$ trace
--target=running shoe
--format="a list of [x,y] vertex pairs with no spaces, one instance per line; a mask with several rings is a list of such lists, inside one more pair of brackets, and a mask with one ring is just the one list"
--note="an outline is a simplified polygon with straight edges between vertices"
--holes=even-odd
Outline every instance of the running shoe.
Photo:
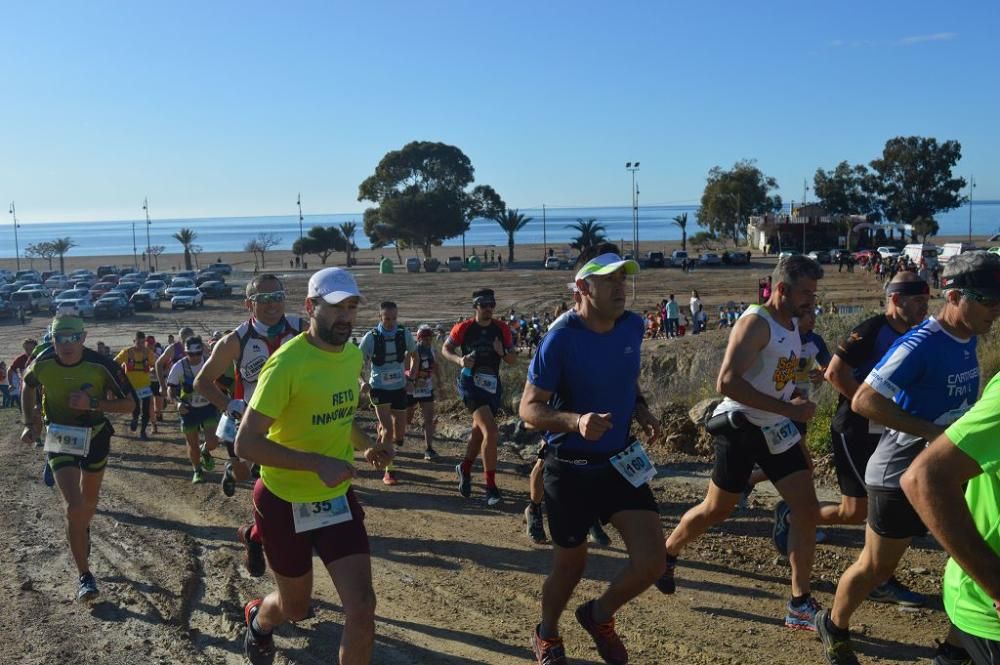
[[547,641],[539,636],[539,625],[533,631],[531,642],[532,651],[536,658],[537,665],[568,665],[569,661],[566,658],[562,639],[558,637]]
[[192,479],[192,484],[200,484],[204,482],[203,471],[201,467],[197,467],[193,472]]
[[268,665],[273,662],[275,653],[272,635],[263,636],[255,635],[251,627],[252,623],[258,612],[263,599],[254,599],[245,605],[245,618],[246,628],[244,640],[244,654],[248,662],[252,665]]
[[89,571],[79,576],[79,585],[77,599],[80,602],[88,602],[94,599],[98,596],[99,592],[96,584],[96,580]]
[[486,488],[485,496],[487,505],[491,507],[499,505],[502,501],[502,496],[497,487],[493,486]]
[[423,458],[426,461],[435,461],[438,457],[438,453],[432,448],[427,448],[424,453]]
[[777,551],[784,556],[788,556],[788,540],[790,527],[788,518],[790,514],[790,510],[785,501],[782,500],[776,505],[774,513],[774,522],[772,534],[772,541]]
[[828,623],[830,619],[830,610],[821,610],[816,616],[816,630],[824,646],[824,654],[829,665],[859,665],[859,661],[854,653],[850,643],[850,638],[837,638],[831,633]]
[[546,542],[546,535],[544,527],[541,506],[536,507],[529,503],[524,512],[527,536],[534,542],[540,544]]
[[396,476],[395,471],[387,469],[384,473],[383,479],[382,480],[385,485],[392,486],[398,484],[398,480]]
[[136,420],[131,420],[129,424],[129,428],[131,432],[135,432],[138,428],[138,421]]
[[262,544],[251,539],[250,535],[253,525],[243,525],[238,528],[238,538],[244,548],[243,563],[250,576],[255,577],[262,577],[266,571],[266,563],[264,554]]
[[938,641],[938,646],[936,650],[932,661],[932,665],[974,665],[970,655],[966,650],[961,647],[953,645],[947,642],[942,642]]
[[461,495],[466,498],[471,497],[471,474],[464,473],[461,462],[455,468],[459,483],[458,489]]
[[232,464],[231,462],[226,462],[221,483],[222,490],[225,496],[230,497],[234,496],[236,487],[236,480]]
[[215,467],[215,462],[214,458],[209,451],[208,452],[203,444],[200,448],[201,453],[202,467],[207,471],[213,471]]
[[576,609],[575,614],[577,621],[593,638],[599,654],[604,661],[610,665],[626,665],[628,661],[628,654],[623,643],[615,630],[615,621],[613,617],[606,623],[598,623],[592,618],[593,600],[581,605]]
[[675,578],[675,570],[677,562],[677,558],[671,558],[669,555],[666,559],[666,564],[665,571],[655,583],[656,588],[662,593],[669,595],[675,593],[676,589]]
[[48,462],[45,462],[43,470],[43,474],[42,478],[45,485],[49,487],[53,487],[55,483],[54,475],[50,466]]
[[149,439],[146,428],[142,427],[140,433],[140,439],[144,441],[148,441]]
[[872,601],[884,603],[897,604],[904,607],[910,607],[914,608],[921,607],[926,603],[926,597],[909,589],[893,576],[886,582],[872,590],[868,597]]
[[749,501],[750,497],[754,490],[754,486],[748,483],[741,495],[741,497],[737,505],[737,509],[741,511],[746,511],[749,507]]
[[816,631],[816,620],[817,614],[822,609],[818,602],[809,594],[800,604],[795,604],[791,601],[788,602],[786,609],[785,625],[791,628],[812,631]]
[[589,529],[587,538],[588,542],[603,547],[609,547],[612,541],[599,522],[596,521]]

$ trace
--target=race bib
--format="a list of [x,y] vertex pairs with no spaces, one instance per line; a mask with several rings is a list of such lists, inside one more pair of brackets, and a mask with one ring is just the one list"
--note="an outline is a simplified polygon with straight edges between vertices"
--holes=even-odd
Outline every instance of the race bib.
[[238,426],[238,422],[227,414],[222,414],[216,429],[216,435],[223,443],[230,443],[234,442]]
[[403,380],[403,374],[401,370],[383,371],[379,376],[383,385],[389,385],[398,383]]
[[87,427],[74,427],[50,423],[47,428],[43,450],[48,453],[73,455],[85,457],[89,452],[91,436],[91,429]]
[[192,408],[201,408],[209,405],[209,401],[198,393],[192,393],[189,397],[189,402]]
[[793,422],[786,418],[774,424],[762,427],[761,430],[764,436],[766,443],[771,454],[777,455],[786,451],[800,441],[801,435]]
[[498,381],[498,376],[489,374],[477,373],[473,375],[473,382],[476,387],[492,394],[497,393]]
[[655,467],[648,457],[640,441],[634,441],[629,447],[610,458],[610,462],[618,472],[636,488],[640,487],[654,478],[657,472]]
[[433,382],[431,378],[417,380],[418,381],[413,394],[413,398],[427,398],[433,396]]
[[342,495],[333,499],[317,502],[291,503],[295,532],[301,533],[349,521],[353,518],[346,495]]
[[148,386],[143,388],[135,390],[137,397],[141,400],[152,396],[152,388]]
[[871,420],[868,420],[868,433],[880,435],[884,432],[885,428],[884,426]]

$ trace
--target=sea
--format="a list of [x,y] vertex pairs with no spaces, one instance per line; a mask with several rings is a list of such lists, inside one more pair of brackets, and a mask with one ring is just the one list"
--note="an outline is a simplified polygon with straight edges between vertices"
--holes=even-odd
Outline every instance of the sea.
[[[150,246],[164,245],[167,253],[181,252],[181,245],[171,236],[183,227],[193,229],[197,235],[195,243],[207,257],[215,253],[240,251],[246,243],[262,233],[275,235],[279,242],[274,249],[289,249],[300,232],[299,215],[282,216],[228,217],[173,219],[151,219],[148,229]],[[134,220],[54,222],[18,221],[17,244],[22,258],[26,245],[68,236],[76,244],[67,256],[102,256],[142,254],[147,244],[147,227],[145,218]],[[603,226],[608,240],[630,242],[632,237],[632,207],[598,206],[594,207],[555,207],[520,209],[531,221],[514,237],[517,244],[548,244],[556,247],[567,244],[575,235],[570,226],[579,220],[594,219]],[[638,207],[640,251],[654,249],[656,241],[680,240],[682,231],[671,220],[684,213],[688,214],[687,232],[690,236],[702,229],[696,224],[698,206],[670,205],[650,205]],[[971,221],[973,239],[1000,233],[1000,201],[984,200],[973,202]],[[494,220],[475,219],[464,239],[468,248],[507,246],[506,234]],[[330,226],[352,221],[357,223],[356,245],[363,249],[371,246],[363,232],[362,214],[333,213],[306,215],[301,223],[304,231],[315,225]],[[941,236],[965,236],[969,232],[970,217],[968,205],[937,215]],[[9,218],[0,228],[0,258],[15,258],[14,224]],[[462,235],[445,241],[445,245],[462,245]]]

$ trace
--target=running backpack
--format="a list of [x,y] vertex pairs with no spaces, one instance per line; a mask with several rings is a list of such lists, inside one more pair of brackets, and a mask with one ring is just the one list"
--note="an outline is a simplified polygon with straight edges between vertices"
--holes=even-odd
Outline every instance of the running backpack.
[[[373,365],[378,366],[384,365],[386,361],[386,339],[377,326],[372,330],[374,346],[372,360]],[[406,349],[406,344],[405,329],[401,327],[397,327],[394,340],[395,346],[395,357],[393,362],[402,362]]]

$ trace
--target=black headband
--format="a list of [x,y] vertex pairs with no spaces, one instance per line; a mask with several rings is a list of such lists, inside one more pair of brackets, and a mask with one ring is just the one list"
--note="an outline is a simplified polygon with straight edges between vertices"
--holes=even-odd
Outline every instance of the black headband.
[[886,293],[890,295],[896,293],[904,296],[917,295],[929,295],[930,291],[928,283],[922,279],[917,280],[891,283],[886,287]]

